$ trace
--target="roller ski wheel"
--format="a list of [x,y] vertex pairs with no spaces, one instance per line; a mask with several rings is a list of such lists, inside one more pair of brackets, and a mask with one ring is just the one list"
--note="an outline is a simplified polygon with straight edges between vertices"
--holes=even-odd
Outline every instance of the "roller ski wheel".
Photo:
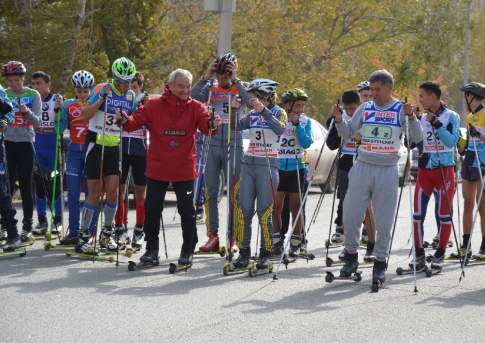
[[199,250],[194,253],[194,255],[201,256],[211,256],[218,255],[221,257],[225,257],[226,255],[226,247],[222,246],[222,247],[215,251],[211,251],[207,252]]
[[223,268],[223,275],[226,276],[242,274],[246,273],[248,271],[248,267],[243,267],[239,268],[234,266],[233,263],[227,262],[226,262]]
[[269,274],[273,272],[273,263],[270,261],[268,261],[267,267],[262,269],[258,268],[257,269],[256,262],[251,260],[249,263],[249,264],[247,269],[250,277],[254,277],[265,274]]
[[135,252],[132,246],[130,245],[128,246],[126,246],[124,250],[123,255],[129,258],[132,257]]
[[22,257],[26,256],[26,251],[25,247],[21,247],[17,249],[12,251],[1,251],[0,254],[0,258],[18,257]]
[[327,283],[331,283],[336,280],[344,281],[348,281],[359,282],[362,280],[361,272],[359,271],[353,273],[349,276],[337,276],[332,272],[327,271],[326,273],[325,280]]
[[[396,275],[401,276],[409,275],[413,275],[414,274],[414,270],[415,269],[407,267],[409,268],[398,267],[396,270]],[[416,274],[423,273],[425,273],[428,277],[433,275],[438,273],[431,270],[433,269],[425,265],[425,267],[424,268],[416,269]],[[433,273],[428,276],[428,273],[432,272],[431,273]],[[440,270],[441,272],[441,268],[439,268],[439,272]],[[436,269],[437,271],[438,269],[438,268]]]
[[180,264],[170,263],[169,266],[169,273],[172,274],[174,274],[183,271],[187,272],[192,266],[191,264]]
[[[93,258],[93,254],[90,254],[77,252],[73,249],[70,249],[65,252],[66,256],[74,258],[76,258],[88,260],[92,260]],[[104,253],[100,254],[98,251],[94,256],[94,260],[100,262],[107,262],[111,263],[115,262],[115,258],[113,255]]]
[[159,265],[159,259],[158,259],[151,262],[144,263],[142,262],[137,263],[133,261],[128,261],[128,269],[129,271],[133,271],[137,270],[150,268],[155,267]]
[[44,244],[44,249],[45,251],[49,251],[51,249],[56,245],[52,243],[53,242],[47,241]]

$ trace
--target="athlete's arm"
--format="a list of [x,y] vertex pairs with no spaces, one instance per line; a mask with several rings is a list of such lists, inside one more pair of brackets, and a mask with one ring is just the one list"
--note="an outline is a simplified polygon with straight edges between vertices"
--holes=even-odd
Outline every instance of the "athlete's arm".
[[341,120],[340,122],[334,122],[337,129],[339,136],[344,139],[348,139],[352,137],[354,133],[358,132],[362,126],[362,119],[364,107],[365,103],[360,105],[350,120],[350,121]]
[[198,103],[194,102],[194,106],[198,106],[199,107],[196,111],[196,126],[202,134],[208,136],[209,134],[212,130],[209,129],[209,121],[211,120],[210,115],[205,105],[201,103]]
[[[250,117],[249,112],[247,115],[239,119],[237,127],[237,130],[240,131],[245,130],[250,128]],[[239,113],[241,113],[240,111]]]
[[211,80],[200,79],[192,88],[192,90],[191,95],[193,99],[200,101],[204,103],[207,103],[209,99],[209,95],[211,86]]
[[311,119],[310,121],[309,117],[305,127],[300,126],[302,125],[297,125],[295,131],[299,145],[304,149],[308,149],[313,142],[311,123]]
[[[124,131],[130,132],[135,130],[143,126],[148,124],[150,121],[152,110],[154,106],[153,100],[148,100],[144,106],[139,107],[137,111],[131,115],[123,117],[124,124],[122,125]],[[115,117],[116,120],[121,120],[119,113]]]
[[271,111],[269,110],[265,107],[261,113],[260,114],[264,119],[266,121],[268,125],[275,134],[280,135],[282,134],[286,125],[287,120],[287,116],[286,112],[282,109],[281,110],[280,117],[279,119],[274,117]]
[[454,114],[450,116],[449,122],[446,128],[442,125],[436,129],[436,133],[441,142],[447,147],[450,148],[454,147],[458,143],[460,136],[460,131],[459,129],[460,125],[460,121],[458,115]]
[[84,107],[81,114],[75,121],[81,121],[88,122],[96,113],[105,100],[107,93],[109,89],[109,84],[103,84],[105,85],[99,84],[90,96],[88,100],[88,104]]
[[27,108],[27,112],[25,112],[24,117],[25,119],[31,121],[35,130],[36,129],[38,128],[40,124],[40,119],[42,104],[41,98],[39,93],[35,91],[35,95],[33,96],[32,109],[33,110],[31,110]]
[[234,82],[239,92],[239,95],[241,99],[243,104],[248,107],[249,107],[250,101],[250,96],[245,87],[239,79],[236,79]]

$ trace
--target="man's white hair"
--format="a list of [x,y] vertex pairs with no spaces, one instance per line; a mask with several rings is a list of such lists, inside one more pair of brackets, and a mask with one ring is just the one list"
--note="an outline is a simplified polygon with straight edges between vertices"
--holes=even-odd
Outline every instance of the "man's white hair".
[[189,80],[190,83],[192,83],[193,77],[190,71],[183,69],[179,68],[171,72],[168,78],[168,82],[169,84],[173,84],[177,77],[182,77],[186,79]]

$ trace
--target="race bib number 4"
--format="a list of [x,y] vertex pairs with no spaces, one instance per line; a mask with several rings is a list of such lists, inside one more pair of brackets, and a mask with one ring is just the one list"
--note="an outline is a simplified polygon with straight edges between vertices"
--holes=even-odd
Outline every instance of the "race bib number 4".
[[393,127],[385,125],[377,125],[367,124],[363,126],[363,134],[362,139],[361,148],[369,152],[381,153],[388,154],[394,154],[399,153],[399,145],[395,144],[395,141],[393,133]]

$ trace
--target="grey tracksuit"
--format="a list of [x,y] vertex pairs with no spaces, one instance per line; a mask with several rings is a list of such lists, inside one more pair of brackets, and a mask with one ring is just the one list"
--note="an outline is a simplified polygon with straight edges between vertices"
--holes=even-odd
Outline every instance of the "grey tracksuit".
[[[260,115],[254,111],[250,112],[246,117],[241,119],[239,123],[240,130],[250,129],[250,146],[245,154],[242,162],[239,201],[241,207],[244,220],[244,231],[241,236],[237,235],[236,239],[242,248],[249,249],[251,240],[251,226],[254,209],[254,202],[257,198],[257,210],[259,221],[261,228],[261,248],[268,252],[272,252],[272,223],[273,197],[278,185],[278,170],[279,162],[277,156],[277,136],[282,134],[287,121],[287,116],[285,111],[277,105],[267,107]],[[265,146],[271,146],[276,149],[276,156],[272,154],[267,157],[265,153],[261,153],[261,148]]]
[[[243,105],[249,105],[249,96],[244,87],[239,80],[227,88],[218,87],[216,83],[211,80],[205,80],[201,79],[194,86],[192,90],[192,97],[197,100],[208,103],[214,110],[215,114],[227,119],[231,117],[231,124],[227,123],[222,124],[218,129],[216,134],[211,137],[208,149],[204,178],[206,191],[205,198],[206,217],[207,233],[217,234],[219,229],[218,197],[220,186],[220,174],[223,173],[226,183],[229,176],[231,198],[235,200],[235,192],[239,187],[238,183],[243,152],[242,138],[240,133],[235,127],[239,120],[239,111],[233,108],[228,113],[228,104],[233,96],[240,95]],[[233,212],[240,212],[237,202],[233,202],[233,206],[230,207],[229,219],[229,226],[234,232],[242,229],[242,220],[238,221]],[[228,136],[230,133],[229,162],[229,172],[228,169]],[[229,134],[229,127],[232,127],[231,131]]]
[[[372,101],[362,104],[354,114],[350,121],[343,121],[335,125],[341,137],[347,139],[358,132],[362,135],[362,142],[358,149],[357,159],[349,173],[349,183],[343,210],[343,222],[345,230],[345,249],[350,253],[356,253],[359,246],[360,230],[369,201],[372,200],[374,206],[377,236],[374,250],[374,254],[379,261],[385,261],[387,257],[393,222],[397,204],[398,182],[398,161],[400,156],[399,148],[402,143],[402,138],[406,133],[406,115],[402,112],[403,104],[394,98],[383,106],[378,106]],[[422,132],[417,118],[411,117],[409,121],[409,134],[408,141],[417,143],[422,140]]]

